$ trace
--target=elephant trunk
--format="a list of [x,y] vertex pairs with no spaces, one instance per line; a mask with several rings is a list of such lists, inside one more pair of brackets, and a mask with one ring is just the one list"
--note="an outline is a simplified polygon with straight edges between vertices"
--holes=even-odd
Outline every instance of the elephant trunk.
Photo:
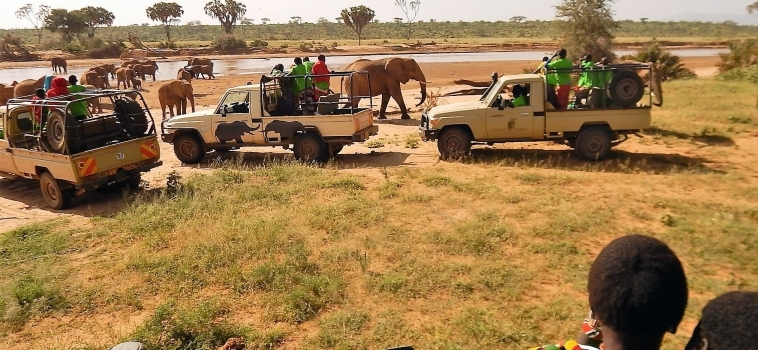
[[419,81],[421,93],[421,98],[420,102],[416,105],[416,107],[420,106],[426,101],[427,95],[427,84],[426,79],[423,73],[419,73],[421,74],[417,78],[416,76],[416,80]]

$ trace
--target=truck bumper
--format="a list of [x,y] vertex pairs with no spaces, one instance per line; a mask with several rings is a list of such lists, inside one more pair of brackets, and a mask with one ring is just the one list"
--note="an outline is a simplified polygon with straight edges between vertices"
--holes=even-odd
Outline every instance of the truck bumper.
[[164,142],[168,143],[172,143],[173,138],[174,134],[172,133],[163,133],[161,134],[161,138]]
[[420,127],[419,131],[419,135],[420,137],[423,141],[436,140],[438,135],[439,130],[428,130],[421,128]]
[[371,136],[377,135],[378,133],[378,125],[373,125],[359,131],[352,136],[352,141],[355,142],[361,142],[365,141]]
[[94,180],[88,181],[75,187],[86,190],[101,187],[115,181],[124,181],[128,179],[128,175],[137,174],[148,171],[154,168],[161,166],[164,163],[160,160],[152,163],[145,164],[127,171],[120,169],[113,174]]

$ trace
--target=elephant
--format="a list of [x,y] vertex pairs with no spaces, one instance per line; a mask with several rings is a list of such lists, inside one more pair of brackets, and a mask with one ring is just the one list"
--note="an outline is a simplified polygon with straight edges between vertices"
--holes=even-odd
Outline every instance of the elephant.
[[177,73],[177,80],[186,80],[191,82],[191,81],[195,76],[195,75],[194,71],[188,68],[180,68]]
[[64,58],[60,57],[55,57],[51,59],[51,63],[53,70],[54,73],[67,73],[67,62]]
[[248,124],[243,121],[235,121],[230,123],[224,123],[218,124],[215,132],[215,136],[222,145],[229,141],[234,140],[238,143],[243,143],[242,136],[245,133],[251,134],[261,128],[259,124],[256,128],[251,128]]
[[[344,91],[347,91],[348,96],[369,96],[369,78],[371,87],[370,96],[382,95],[382,100],[379,119],[386,119],[386,110],[390,97],[396,101],[400,108],[402,115],[401,119],[410,119],[403,98],[400,83],[405,84],[412,78],[420,83],[421,95],[421,101],[415,106],[419,106],[425,102],[427,95],[425,75],[415,60],[409,58],[392,57],[384,59],[374,60],[360,59],[345,67],[344,71],[367,71],[369,75],[357,74],[344,78]],[[346,106],[357,107],[361,98],[351,98],[351,103]]]
[[[108,77],[109,71],[105,68],[101,66],[96,66],[98,67],[93,67],[88,70],[97,72],[97,75],[101,77],[103,85],[105,88],[110,87],[109,83],[109,79]],[[92,83],[94,84],[92,85],[98,85],[96,84]]]
[[116,73],[117,79],[117,89],[120,89],[120,86],[123,81],[124,86],[124,90],[130,87],[130,83],[131,81],[134,77],[134,71],[131,69],[122,67],[122,68],[117,69]]
[[8,101],[9,100],[14,97],[14,94],[15,86],[19,83],[15,82],[12,84],[0,84],[0,105],[5,105]]
[[158,90],[160,104],[162,112],[162,119],[165,119],[166,111],[166,107],[168,106],[171,118],[175,115],[172,108],[177,105],[177,115],[186,114],[187,100],[188,98],[191,104],[191,109],[194,114],[195,110],[195,103],[192,84],[188,81],[182,80],[174,80],[162,84]]
[[98,89],[104,89],[106,86],[105,82],[108,76],[100,76],[98,72],[91,70],[82,74],[79,80],[80,84],[88,84],[93,86]]
[[133,70],[134,70],[136,75],[140,77],[143,80],[145,80],[146,75],[152,76],[153,81],[156,81],[156,76],[155,76],[157,68],[156,67],[152,65],[142,64],[138,64],[134,66]]
[[132,87],[136,90],[142,90],[141,81],[138,77],[133,77],[131,81]]
[[138,60],[134,59],[132,60],[123,62],[121,65],[121,68],[126,68],[130,66],[131,64],[131,66],[142,63]]
[[14,97],[19,97],[30,96],[35,94],[36,89],[42,88],[44,84],[45,76],[43,76],[36,81],[32,79],[25,80],[17,84],[14,88]]
[[213,66],[213,62],[209,59],[205,58],[189,58],[187,66],[202,65],[208,65]]
[[[100,102],[100,98],[92,98],[87,100],[87,104],[92,114],[100,113],[104,113],[103,112],[102,106]],[[82,84],[86,89],[91,90],[96,89],[96,87],[92,85],[86,85]]]
[[109,73],[110,73],[110,78],[114,79],[116,78],[115,74],[116,70],[116,68],[114,64],[104,64],[98,67],[105,69],[104,70]]
[[280,142],[289,139],[294,133],[297,130],[304,128],[304,126],[301,122],[295,121],[291,122],[278,120],[275,120],[268,123],[263,131],[264,135],[265,142],[270,143],[268,133],[270,132],[274,132],[278,133],[280,137]]
[[191,66],[191,70],[195,73],[196,78],[199,78],[202,74],[204,80],[206,75],[212,79],[215,79],[215,76],[213,74],[213,66],[212,64],[210,65],[197,65]]

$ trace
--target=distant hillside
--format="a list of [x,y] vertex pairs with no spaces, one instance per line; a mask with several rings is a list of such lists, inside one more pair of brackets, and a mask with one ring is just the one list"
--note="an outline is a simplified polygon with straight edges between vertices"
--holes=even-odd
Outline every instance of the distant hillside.
[[685,13],[665,18],[664,21],[695,21],[706,22],[721,23],[727,21],[732,21],[742,25],[754,25],[758,24],[758,17],[746,14],[742,15],[730,14],[720,14],[716,13],[712,14],[696,13]]

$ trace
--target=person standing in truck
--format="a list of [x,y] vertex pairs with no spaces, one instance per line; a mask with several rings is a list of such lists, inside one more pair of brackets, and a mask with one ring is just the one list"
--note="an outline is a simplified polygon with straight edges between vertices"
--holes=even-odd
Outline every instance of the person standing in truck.
[[[88,114],[87,108],[87,104],[86,99],[82,101],[74,102],[69,105],[69,108],[72,114],[79,120],[86,118]],[[68,86],[68,90],[70,94],[74,94],[71,96],[71,100],[75,100],[84,97],[81,95],[76,95],[76,93],[84,92],[87,89],[83,86],[78,84],[78,78],[74,75],[70,75],[69,80],[70,86]]]
[[556,103],[553,103],[557,109],[566,109],[568,106],[569,96],[571,88],[571,70],[573,67],[572,61],[566,58],[567,54],[566,49],[560,49],[557,53],[560,58],[557,60],[547,63],[547,68],[553,70],[552,74],[547,75],[554,78],[547,84],[550,85],[550,82],[557,86],[556,93]]
[[[330,76],[318,76],[313,78],[315,89],[315,99],[317,102],[320,97],[328,94],[330,90]],[[325,62],[325,57],[323,54],[318,56],[318,62],[313,66],[312,73],[315,75],[327,75],[331,73],[327,66]]]
[[314,66],[314,63],[309,60],[309,57],[305,57],[303,60],[303,64],[306,68],[306,72],[309,74],[311,74]]

